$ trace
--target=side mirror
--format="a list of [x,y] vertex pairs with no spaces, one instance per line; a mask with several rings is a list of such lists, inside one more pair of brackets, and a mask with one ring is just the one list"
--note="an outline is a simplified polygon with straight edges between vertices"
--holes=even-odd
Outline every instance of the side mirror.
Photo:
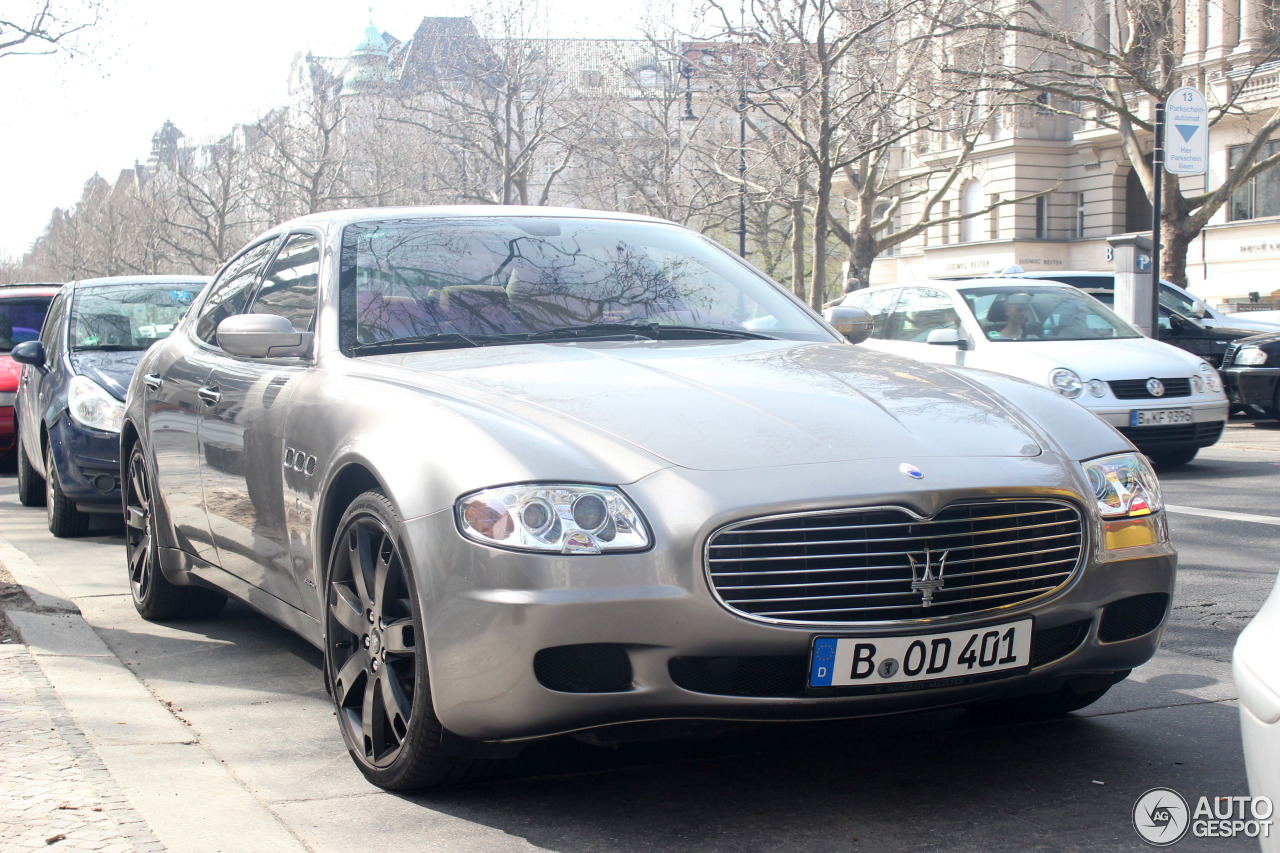
[[823,315],[826,320],[852,344],[858,344],[869,338],[873,329],[873,319],[867,311],[859,308],[839,306],[833,306],[825,310]]
[[306,332],[298,332],[287,318],[278,315],[262,314],[241,314],[225,318],[218,326],[216,335],[219,346],[229,354],[251,358],[272,357],[301,357],[309,355],[313,334]]
[[927,338],[927,343],[933,345],[952,345],[959,346],[962,342],[956,329],[934,329],[929,332]]
[[46,353],[42,341],[37,340],[23,342],[15,345],[10,353],[14,361],[23,364],[33,366],[42,373],[47,373],[47,362]]

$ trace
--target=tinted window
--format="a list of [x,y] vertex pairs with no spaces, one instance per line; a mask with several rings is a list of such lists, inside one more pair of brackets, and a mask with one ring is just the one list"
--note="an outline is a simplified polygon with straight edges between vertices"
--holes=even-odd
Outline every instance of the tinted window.
[[253,247],[231,263],[211,286],[209,295],[202,306],[195,330],[196,337],[216,347],[216,332],[218,324],[225,318],[242,312],[252,288],[263,265],[279,241],[272,239]]
[[316,236],[299,233],[290,237],[267,271],[252,307],[252,314],[275,314],[288,318],[297,331],[312,331],[314,323],[319,267],[319,242]]
[[63,291],[54,298],[41,329],[40,338],[44,345],[47,363],[52,364],[61,353],[63,345],[63,320],[65,316],[67,292]]
[[145,350],[156,341],[167,337],[190,306],[199,289],[199,285],[148,282],[79,287],[74,293],[71,307],[70,346],[73,351],[96,350]]
[[902,292],[884,335],[885,339],[921,342],[927,342],[929,332],[939,329],[960,330],[960,319],[952,304],[951,299],[943,292],[926,288],[906,288]]
[[772,283],[699,236],[677,227],[608,220],[501,217],[403,220],[354,224],[344,231],[341,284],[343,348],[418,336],[441,335],[501,335],[516,341],[524,335],[589,324],[688,325],[729,330],[752,330],[778,337],[805,340],[830,340],[830,333]]
[[50,303],[50,297],[33,297],[0,299],[0,352],[9,352],[15,344],[37,339]]

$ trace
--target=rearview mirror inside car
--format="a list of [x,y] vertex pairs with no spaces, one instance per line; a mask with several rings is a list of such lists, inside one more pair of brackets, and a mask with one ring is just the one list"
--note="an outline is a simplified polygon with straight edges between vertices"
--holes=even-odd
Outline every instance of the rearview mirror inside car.
[[267,314],[241,314],[226,318],[217,326],[217,344],[229,354],[246,357],[296,357],[309,355],[313,334],[297,331],[289,320],[283,316]]

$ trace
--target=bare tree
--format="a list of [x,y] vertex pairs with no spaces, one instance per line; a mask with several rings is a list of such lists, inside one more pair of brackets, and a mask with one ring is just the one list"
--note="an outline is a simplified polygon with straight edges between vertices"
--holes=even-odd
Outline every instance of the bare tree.
[[102,4],[96,0],[56,4],[53,0],[37,0],[37,2],[15,2],[7,4],[6,10],[0,14],[0,58],[17,55],[41,55],[60,51],[77,52],[76,37],[99,22]]

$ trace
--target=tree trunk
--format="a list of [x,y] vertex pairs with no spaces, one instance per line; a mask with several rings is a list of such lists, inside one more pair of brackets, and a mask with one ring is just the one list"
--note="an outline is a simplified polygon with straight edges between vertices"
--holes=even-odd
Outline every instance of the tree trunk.
[[804,233],[805,229],[804,203],[802,194],[791,204],[791,218],[792,226],[791,249],[792,271],[791,285],[794,294],[801,299],[805,299],[805,259],[804,255],[805,243]]
[[832,181],[831,174],[820,168],[818,179],[817,194],[813,218],[813,259],[811,268],[812,272],[809,303],[814,310],[821,312],[825,298],[826,270],[826,246],[829,227],[827,219],[829,207]]

